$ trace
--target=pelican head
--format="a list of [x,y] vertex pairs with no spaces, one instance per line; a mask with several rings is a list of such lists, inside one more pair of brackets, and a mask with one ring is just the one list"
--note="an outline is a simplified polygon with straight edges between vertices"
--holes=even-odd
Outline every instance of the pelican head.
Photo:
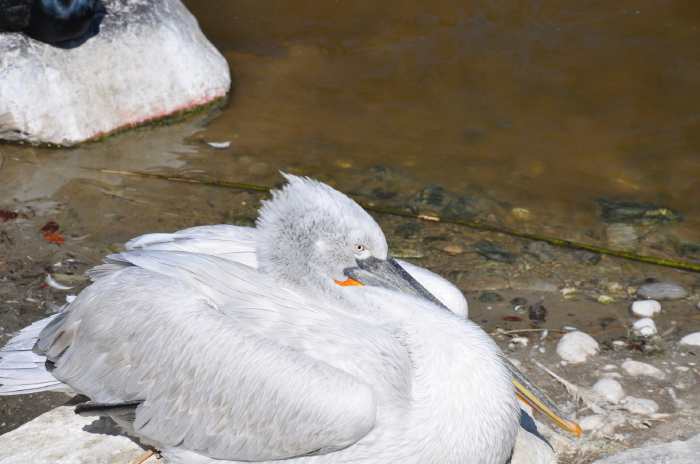
[[311,179],[288,175],[284,175],[288,182],[283,188],[272,193],[272,199],[264,202],[257,223],[260,233],[257,251],[260,269],[282,282],[314,292],[320,291],[336,297],[343,296],[342,287],[370,285],[382,287],[418,296],[437,302],[438,301],[394,260],[389,255],[387,241],[381,229],[374,219],[353,200],[327,185]]

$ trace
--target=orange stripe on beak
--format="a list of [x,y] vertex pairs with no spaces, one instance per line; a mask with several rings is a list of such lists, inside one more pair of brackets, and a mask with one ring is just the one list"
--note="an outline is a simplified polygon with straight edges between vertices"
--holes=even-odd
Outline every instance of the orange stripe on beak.
[[346,280],[342,281],[335,280],[335,283],[340,286],[344,287],[351,286],[363,286],[363,284],[358,281],[351,278],[347,278]]

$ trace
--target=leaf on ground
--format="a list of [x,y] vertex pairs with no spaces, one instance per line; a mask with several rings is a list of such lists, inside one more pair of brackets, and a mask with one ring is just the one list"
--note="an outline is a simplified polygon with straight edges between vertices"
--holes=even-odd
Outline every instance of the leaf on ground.
[[40,230],[42,232],[44,240],[50,243],[61,245],[65,242],[63,235],[58,232],[60,228],[59,224],[52,220],[46,223]]
[[0,209],[0,221],[5,222],[16,219],[19,215],[17,212],[12,211],[8,210]]
[[44,233],[43,236],[44,240],[45,240],[50,243],[57,244],[62,244],[66,241],[65,240],[63,236],[57,232],[53,232],[49,233]]
[[40,230],[42,232],[46,235],[47,234],[57,233],[60,227],[59,224],[52,220],[46,223]]

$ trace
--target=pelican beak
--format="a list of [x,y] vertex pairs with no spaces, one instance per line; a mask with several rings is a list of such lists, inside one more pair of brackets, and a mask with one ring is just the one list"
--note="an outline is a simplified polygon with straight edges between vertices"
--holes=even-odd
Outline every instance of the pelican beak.
[[[348,280],[335,282],[341,286],[358,285],[377,286],[427,299],[445,310],[450,310],[418,282],[393,259],[389,258],[384,260],[371,257],[366,259],[357,260],[357,267],[348,268],[343,271]],[[532,383],[520,370],[503,356],[504,363],[512,375],[512,381],[519,399],[544,415],[556,425],[578,437],[583,433],[580,426],[574,422],[567,419],[557,406],[548,398],[546,394]]]
[[535,410],[543,414],[556,425],[579,438],[582,434],[582,429],[578,424],[565,418],[564,414],[560,410],[549,398],[544,392],[537,387],[514,365],[510,362],[507,358],[503,357],[504,363],[512,375],[512,382],[515,388],[517,397]]
[[[381,287],[426,299],[447,310],[448,309],[406,271],[392,257],[384,260],[373,257],[357,260],[357,267],[348,268],[343,271],[348,280],[342,282],[354,281],[361,285]],[[336,281],[340,285],[348,285],[342,284]]]

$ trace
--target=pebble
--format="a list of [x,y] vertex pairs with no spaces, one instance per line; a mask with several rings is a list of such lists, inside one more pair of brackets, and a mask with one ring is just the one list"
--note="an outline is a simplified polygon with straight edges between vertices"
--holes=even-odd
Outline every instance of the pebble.
[[602,378],[593,385],[593,390],[602,396],[606,401],[615,404],[621,401],[625,396],[624,390],[621,384],[617,381],[611,378]]
[[657,334],[657,329],[655,324],[652,319],[647,317],[637,320],[633,325],[633,333],[638,336],[645,337],[650,337]]
[[623,401],[623,405],[624,409],[634,414],[643,415],[651,415],[658,412],[659,406],[655,401],[648,399],[632,397],[633,396],[627,396]]
[[537,241],[529,242],[525,247],[525,252],[534,256],[541,262],[553,262],[556,258],[556,252],[553,246],[545,242]]
[[503,301],[503,297],[499,294],[495,292],[485,291],[487,292],[482,292],[478,298],[480,302],[487,303],[495,303]]
[[537,324],[546,321],[547,314],[548,312],[546,308],[542,303],[536,303],[528,307],[528,316],[529,320]]
[[526,221],[530,219],[531,219],[532,214],[531,213],[528,209],[519,207],[514,207],[516,208],[512,208],[511,213],[517,219]]
[[599,350],[599,344],[592,336],[580,331],[574,331],[566,334],[559,340],[556,351],[559,356],[564,360],[571,363],[580,363],[585,362],[588,357],[596,354]]
[[680,344],[683,345],[692,346],[696,346],[700,347],[700,332],[694,332],[696,333],[692,333],[685,336],[680,340]]
[[588,416],[579,419],[578,423],[584,431],[590,431],[598,429],[602,427],[605,423],[605,418],[601,415],[596,414]]
[[448,254],[452,256],[455,256],[463,253],[464,251],[463,247],[457,244],[448,244],[442,248],[443,251]]
[[627,374],[635,377],[640,376],[645,376],[654,378],[662,380],[666,377],[663,371],[649,364],[629,359],[625,360],[621,367]]
[[488,260],[511,264],[513,264],[516,260],[516,256],[495,243],[486,240],[475,243],[474,247],[477,253]]
[[512,347],[520,346],[524,347],[528,346],[529,340],[527,337],[513,337],[510,341],[510,345],[514,346]]
[[565,287],[560,290],[560,291],[565,299],[567,299],[571,297],[577,293],[577,289],[572,287]]
[[662,300],[674,300],[686,298],[688,296],[688,292],[681,286],[672,282],[655,282],[643,285],[637,290],[637,294],[645,299]]
[[653,299],[644,300],[636,301],[631,305],[630,309],[633,314],[639,317],[652,317],[661,311],[661,306],[659,302]]
[[610,304],[615,302],[614,298],[608,295],[604,295],[604,294],[598,296],[597,301],[602,304]]
[[632,225],[620,223],[615,223],[607,226],[606,231],[607,241],[611,247],[626,250],[631,250],[637,248],[639,237],[636,228]]

